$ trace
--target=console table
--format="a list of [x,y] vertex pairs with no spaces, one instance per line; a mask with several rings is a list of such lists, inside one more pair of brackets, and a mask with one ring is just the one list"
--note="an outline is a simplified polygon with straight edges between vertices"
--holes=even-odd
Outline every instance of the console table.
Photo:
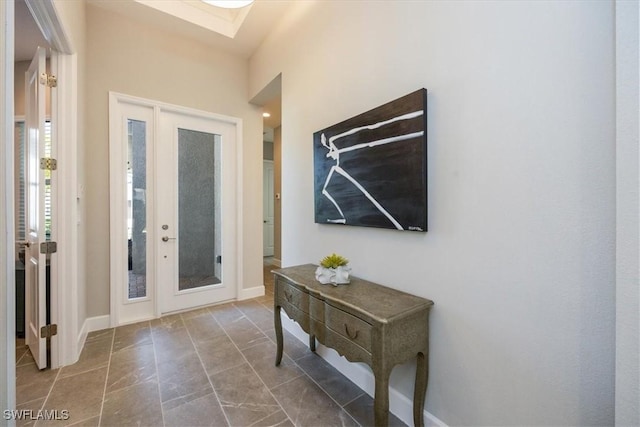
[[395,365],[417,358],[417,365],[413,406],[414,424],[423,427],[423,414],[428,375],[428,342],[429,330],[428,317],[432,301],[353,277],[350,284],[337,286],[320,284],[315,278],[316,265],[307,264],[274,270],[275,285],[274,290],[274,320],[277,344],[276,367],[281,363],[283,348],[283,337],[280,313],[281,308],[309,334],[310,350],[315,351],[316,340],[328,347],[332,348],[352,362],[363,362],[369,365],[374,373],[375,385],[374,413],[376,426],[386,426],[388,422],[388,390],[390,373]]

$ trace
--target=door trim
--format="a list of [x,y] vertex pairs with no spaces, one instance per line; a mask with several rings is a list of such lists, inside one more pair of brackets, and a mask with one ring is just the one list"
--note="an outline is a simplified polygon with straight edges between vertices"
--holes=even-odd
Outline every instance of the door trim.
[[86,337],[81,329],[79,315],[81,303],[78,297],[78,288],[80,268],[78,262],[78,211],[83,195],[78,185],[78,165],[77,152],[78,130],[78,74],[77,55],[62,21],[58,15],[52,1],[25,0],[43,34],[55,50],[51,56],[52,71],[58,78],[58,86],[52,91],[51,108],[52,135],[59,163],[64,166],[56,170],[58,186],[57,191],[52,194],[52,201],[54,212],[52,229],[60,251],[51,260],[50,309],[50,318],[52,323],[58,324],[58,335],[51,337],[51,369],[75,363],[78,359]]
[[[13,141],[14,129],[14,71],[13,67],[14,57],[14,2],[0,2],[0,41],[0,59],[0,131],[3,137],[3,141]],[[15,247],[13,186],[14,158],[13,144],[3,144],[0,148],[0,165],[4,172],[0,172],[0,185],[2,193],[0,197],[0,232],[6,244],[0,246],[0,275],[3,283],[15,283]],[[0,346],[0,408],[15,408],[16,401],[15,382],[15,286],[0,286],[0,300],[2,304],[0,312],[4,319],[0,323],[4,325]],[[15,422],[9,420],[10,425]]]
[[[174,113],[222,122],[234,125],[236,130],[236,195],[236,228],[235,232],[236,246],[236,299],[240,298],[243,281],[243,222],[242,182],[243,171],[242,167],[243,151],[242,127],[243,121],[239,118],[176,105],[110,91],[109,96],[109,135],[110,171],[113,166],[114,161],[122,157],[122,147],[117,129],[117,114],[120,104],[154,109],[153,139],[150,143],[155,144],[159,135],[159,122],[161,112],[167,112]],[[122,243],[118,240],[121,234],[113,232],[124,226],[122,214],[125,210],[125,204],[123,190],[119,186],[119,179],[110,172],[110,277],[110,321],[112,327],[127,323],[160,317],[159,291],[154,292],[154,311],[151,317],[128,320],[122,319],[120,308],[124,289],[122,282],[126,268],[122,264],[126,259],[122,254]],[[148,247],[155,253],[155,247]]]

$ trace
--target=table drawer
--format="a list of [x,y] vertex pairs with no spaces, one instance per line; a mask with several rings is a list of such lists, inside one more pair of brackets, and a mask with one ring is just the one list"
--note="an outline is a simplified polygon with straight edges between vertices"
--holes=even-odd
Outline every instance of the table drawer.
[[330,305],[325,304],[325,324],[333,331],[350,341],[357,344],[368,352],[371,353],[371,334],[372,326],[368,323],[352,315]]
[[299,324],[304,331],[308,333],[310,332],[310,320],[308,315],[299,310],[294,306],[286,302],[281,305],[281,306],[288,316],[290,318]]
[[278,285],[276,288],[278,292],[277,298],[278,302],[282,305],[288,304],[305,313],[309,313],[309,295],[305,292],[302,291],[293,285],[283,280],[278,279],[279,281]]
[[333,331],[330,329],[326,329],[324,339],[320,341],[328,347],[334,349],[348,360],[352,362],[362,362],[371,366],[372,360],[371,353],[349,339],[344,337],[343,335]]
[[325,317],[325,311],[324,313],[325,302],[322,300],[312,296],[309,297],[310,314],[312,318],[320,321],[324,323]]

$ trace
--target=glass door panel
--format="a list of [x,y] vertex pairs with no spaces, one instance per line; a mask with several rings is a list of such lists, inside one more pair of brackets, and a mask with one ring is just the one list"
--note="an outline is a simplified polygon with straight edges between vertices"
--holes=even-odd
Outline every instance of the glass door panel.
[[127,236],[128,258],[128,299],[143,298],[147,296],[147,247],[146,228],[147,218],[146,199],[147,195],[146,122],[128,118],[127,123],[128,147],[127,172]]
[[220,139],[218,135],[186,129],[178,129],[178,216],[179,220],[178,251],[179,291],[220,284],[222,275],[221,268],[220,199]]

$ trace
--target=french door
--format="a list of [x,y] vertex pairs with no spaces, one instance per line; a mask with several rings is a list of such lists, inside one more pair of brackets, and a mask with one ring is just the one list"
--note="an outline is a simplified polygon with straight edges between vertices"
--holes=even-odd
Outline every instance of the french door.
[[236,193],[230,186],[228,192],[225,184],[234,181],[233,166],[235,155],[235,125],[173,112],[162,112],[160,118],[160,134],[157,160],[158,172],[157,219],[158,271],[157,283],[161,293],[160,306],[163,313],[236,298],[234,261],[235,245],[235,217]]
[[112,325],[118,325],[156,317],[163,314],[234,299],[237,295],[237,203],[236,178],[238,121],[234,119],[111,93],[110,117],[111,199],[111,219]]

